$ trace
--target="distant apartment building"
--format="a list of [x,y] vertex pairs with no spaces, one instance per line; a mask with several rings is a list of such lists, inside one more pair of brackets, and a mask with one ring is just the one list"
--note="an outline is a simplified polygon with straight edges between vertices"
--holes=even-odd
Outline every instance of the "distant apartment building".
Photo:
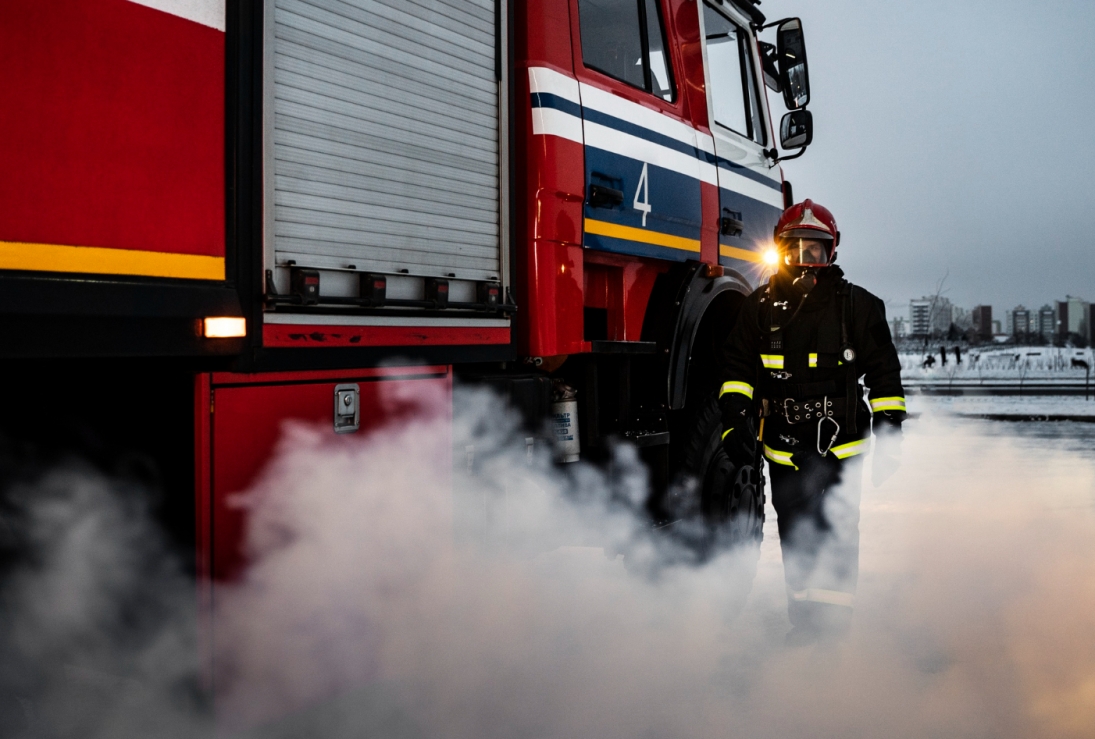
[[1059,339],[1066,340],[1073,335],[1078,335],[1090,342],[1089,329],[1090,324],[1089,315],[1090,311],[1089,304],[1077,297],[1067,295],[1065,301],[1056,301],[1056,334]]
[[983,305],[978,305],[973,310],[971,318],[972,326],[979,337],[986,339],[991,338],[995,331],[993,327],[992,310],[991,306]]
[[992,320],[991,323],[993,336],[1001,335],[1001,322],[998,320]]
[[931,314],[932,302],[928,299],[914,300],[910,301],[909,315],[910,334],[914,336],[921,336],[930,335],[931,331]]
[[1053,306],[1046,304],[1040,308],[1037,315],[1036,332],[1045,339],[1052,339],[1056,332],[1056,315]]
[[968,331],[972,326],[972,311],[956,306],[952,306],[952,323],[961,331]]
[[1032,332],[1032,323],[1030,310],[1020,305],[1006,313],[1006,333],[1011,336],[1025,336]]
[[893,338],[896,339],[904,338],[910,335],[908,319],[902,316],[895,316],[891,321],[891,333]]
[[910,300],[909,315],[910,336],[927,336],[945,334],[949,329],[953,319],[953,306],[947,298],[936,296]]

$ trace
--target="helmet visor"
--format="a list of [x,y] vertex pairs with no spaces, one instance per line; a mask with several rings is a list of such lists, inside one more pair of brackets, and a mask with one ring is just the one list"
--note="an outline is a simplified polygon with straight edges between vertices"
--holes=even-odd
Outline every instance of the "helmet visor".
[[779,245],[780,261],[787,266],[821,267],[830,265],[830,253],[832,241],[826,239],[810,238],[789,238],[781,240]]

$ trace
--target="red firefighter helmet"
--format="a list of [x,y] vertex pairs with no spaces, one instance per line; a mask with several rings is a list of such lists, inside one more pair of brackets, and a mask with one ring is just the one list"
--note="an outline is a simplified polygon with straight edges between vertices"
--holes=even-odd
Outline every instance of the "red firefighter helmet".
[[828,209],[808,199],[785,210],[774,229],[774,238],[780,254],[780,261],[788,266],[817,267],[828,266],[834,262],[836,250],[840,240],[840,234],[834,217]]

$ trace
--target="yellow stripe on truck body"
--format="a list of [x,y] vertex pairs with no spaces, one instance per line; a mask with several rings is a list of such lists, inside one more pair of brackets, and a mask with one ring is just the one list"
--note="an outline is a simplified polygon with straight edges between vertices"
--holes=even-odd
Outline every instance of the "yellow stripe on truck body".
[[0,241],[0,269],[91,274],[122,275],[220,281],[225,280],[225,261],[224,257],[89,246],[78,246]]

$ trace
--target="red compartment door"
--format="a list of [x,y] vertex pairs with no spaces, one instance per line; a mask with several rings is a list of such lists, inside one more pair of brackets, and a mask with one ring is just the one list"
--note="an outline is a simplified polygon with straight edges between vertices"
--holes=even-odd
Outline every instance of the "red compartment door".
[[[214,661],[219,650],[212,606],[218,585],[238,581],[247,566],[245,554],[246,512],[232,503],[233,496],[249,490],[273,459],[286,421],[304,421],[329,431],[334,440],[334,393],[338,384],[353,383],[359,385],[360,425],[355,433],[340,435],[350,444],[381,427],[427,414],[446,419],[445,430],[451,435],[451,369],[443,365],[346,371],[249,375],[217,373],[197,377],[198,563],[201,586],[203,655],[211,688],[216,696]],[[243,723],[276,718],[272,716],[246,716]],[[241,717],[217,716],[234,725]]]

